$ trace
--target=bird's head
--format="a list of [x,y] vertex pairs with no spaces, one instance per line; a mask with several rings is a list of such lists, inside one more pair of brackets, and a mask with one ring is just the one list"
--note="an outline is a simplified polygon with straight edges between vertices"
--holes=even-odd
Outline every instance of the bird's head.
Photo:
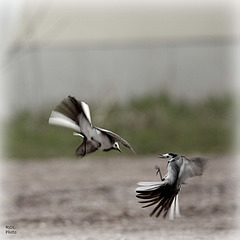
[[121,152],[121,150],[118,143],[116,142],[115,142],[112,147],[112,149],[116,150],[120,152]]
[[161,154],[160,153],[159,158],[167,159],[171,159],[176,157],[178,155],[174,153],[167,153],[165,154]]

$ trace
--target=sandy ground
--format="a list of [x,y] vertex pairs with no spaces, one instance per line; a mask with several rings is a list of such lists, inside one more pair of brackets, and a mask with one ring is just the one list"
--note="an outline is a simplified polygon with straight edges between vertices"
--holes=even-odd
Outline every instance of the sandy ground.
[[[238,222],[236,218],[237,208],[236,193],[236,185],[238,178],[234,159],[223,157],[211,157],[208,168],[203,176],[188,179],[187,184],[183,186],[179,198],[182,217],[172,221],[161,218],[149,217],[150,209],[142,209],[135,196],[135,188],[138,181],[157,181],[159,177],[155,176],[154,166],[158,164],[162,169],[162,171],[166,171],[166,163],[155,157],[131,157],[119,156],[105,159],[90,155],[82,159],[55,159],[39,161],[35,160],[19,162],[12,161],[5,164],[4,170],[6,174],[2,182],[3,193],[1,234],[0,240],[17,239],[21,240],[30,239],[65,239],[84,239],[88,240],[101,239],[127,240],[160,239],[219,239],[238,239]],[[15,226],[14,234],[6,233],[7,226]]]

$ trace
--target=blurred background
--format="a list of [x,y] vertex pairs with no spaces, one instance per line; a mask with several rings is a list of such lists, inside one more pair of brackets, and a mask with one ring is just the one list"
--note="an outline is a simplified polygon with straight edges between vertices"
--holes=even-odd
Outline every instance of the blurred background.
[[[1,213],[4,217],[0,233],[0,239],[9,239],[14,236],[5,234],[5,226],[14,225],[19,239],[80,239],[117,239],[163,239],[239,239],[237,215],[238,211],[238,186],[239,176],[234,154],[239,142],[237,115],[240,86],[238,82],[239,70],[239,5],[238,1],[183,1],[91,0],[80,1],[68,0],[1,0],[0,5],[0,26],[1,30],[0,69],[1,78],[0,97],[1,142],[3,162],[0,168],[1,178]],[[135,188],[138,181],[158,181],[154,168],[157,163],[166,174],[166,162],[158,160],[157,153],[175,152],[187,156],[206,156],[209,160],[209,166],[203,176],[189,180],[180,192],[180,205],[183,217],[173,222],[159,218],[149,218],[150,209],[142,209],[135,197]],[[122,154],[115,151],[94,153],[76,161],[75,150],[82,140],[72,135],[72,130],[47,124],[53,109],[69,94],[89,104],[94,125],[114,131],[131,143],[137,154],[135,157],[130,150],[122,146]]]
[[234,81],[234,53],[237,47],[234,5],[224,2],[180,3],[173,1],[105,1],[101,3],[97,1],[23,1],[3,1],[2,14],[3,45],[2,73],[4,84],[1,118],[6,122],[4,145],[4,154],[11,158],[74,156],[73,150],[80,140],[72,136],[71,130],[48,125],[48,118],[51,112],[62,99],[70,95],[87,102],[90,106],[93,122],[97,126],[111,129],[127,139],[139,154],[154,154],[160,152],[178,152],[225,153],[231,149],[233,132],[233,103],[236,85]]

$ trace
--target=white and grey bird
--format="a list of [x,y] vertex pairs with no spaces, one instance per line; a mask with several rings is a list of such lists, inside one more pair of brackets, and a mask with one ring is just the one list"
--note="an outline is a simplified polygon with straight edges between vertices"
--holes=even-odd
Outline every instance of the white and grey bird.
[[117,134],[107,130],[93,126],[91,119],[90,111],[89,107],[85,102],[76,100],[73,96],[68,96],[68,98],[65,98],[55,109],[51,114],[49,120],[49,124],[57,125],[70,128],[76,131],[72,134],[83,137],[83,141],[81,145],[76,149],[76,155],[82,157],[89,153],[93,152],[97,150],[108,151],[113,149],[121,152],[121,150],[118,143],[122,143],[126,147],[130,149],[135,153],[134,149],[133,149],[129,143]]
[[135,188],[137,193],[136,197],[140,199],[139,203],[144,203],[143,208],[149,207],[153,205],[156,205],[150,214],[150,216],[156,215],[157,218],[162,212],[164,219],[167,215],[170,208],[169,219],[173,220],[175,217],[180,217],[180,210],[178,200],[178,195],[182,184],[184,184],[186,179],[191,177],[198,176],[202,175],[206,167],[207,160],[205,158],[197,157],[188,159],[184,156],[179,155],[172,153],[168,153],[158,156],[164,159],[168,159],[167,167],[168,173],[162,178],[161,172],[158,166],[154,167],[157,169],[157,174],[159,173],[161,180],[160,182],[138,182],[139,187]]

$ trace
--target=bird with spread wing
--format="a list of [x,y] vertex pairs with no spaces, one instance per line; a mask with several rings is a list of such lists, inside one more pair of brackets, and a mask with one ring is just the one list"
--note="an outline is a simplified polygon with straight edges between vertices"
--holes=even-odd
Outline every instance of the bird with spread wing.
[[76,97],[69,96],[66,98],[53,110],[49,119],[49,124],[57,125],[69,128],[75,130],[74,135],[80,136],[84,139],[82,143],[76,150],[76,155],[82,157],[97,150],[108,151],[113,149],[121,152],[119,145],[119,143],[130,149],[134,154],[135,152],[131,145],[124,139],[115,133],[108,130],[93,126],[91,119],[90,111],[89,107],[85,102],[76,100]]
[[136,197],[140,199],[139,203],[145,204],[143,208],[149,207],[155,205],[155,206],[150,215],[152,217],[155,213],[157,218],[162,212],[165,218],[167,214],[170,209],[169,219],[173,220],[175,216],[180,216],[180,210],[178,200],[178,195],[181,188],[182,184],[184,184],[186,179],[191,177],[198,176],[202,175],[204,170],[206,166],[207,160],[204,158],[198,157],[189,159],[184,156],[179,155],[172,153],[167,153],[159,156],[159,158],[168,159],[167,167],[168,171],[166,175],[162,177],[160,169],[158,166],[156,166],[157,172],[160,176],[161,180],[160,182],[138,182],[139,187],[135,188],[137,193]]

